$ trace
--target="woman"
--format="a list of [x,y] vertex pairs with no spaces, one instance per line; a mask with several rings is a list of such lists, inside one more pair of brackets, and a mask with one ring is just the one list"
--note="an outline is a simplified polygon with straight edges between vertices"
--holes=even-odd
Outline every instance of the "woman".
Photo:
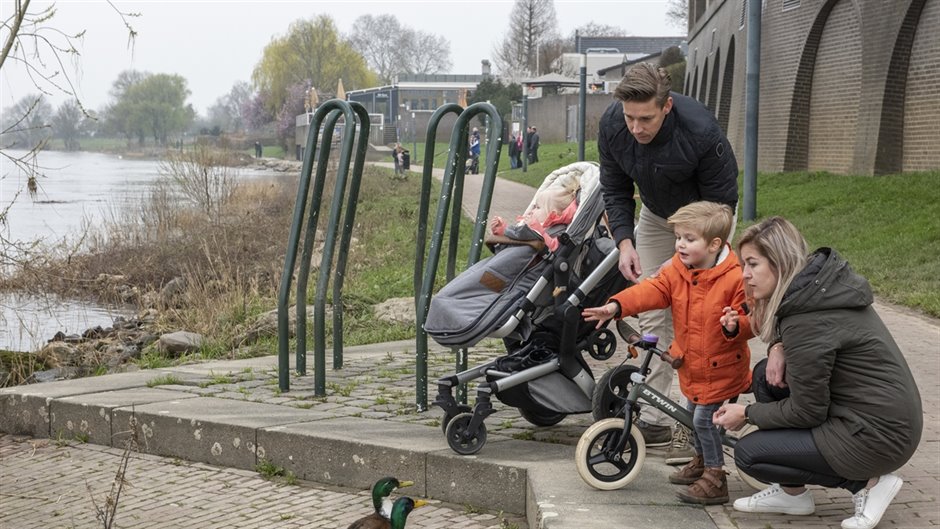
[[725,404],[714,414],[713,423],[735,430],[750,422],[761,429],[741,439],[735,450],[736,466],[750,475],[773,485],[764,491],[735,501],[734,508],[739,511],[804,515],[813,514],[816,506],[806,484],[843,488],[852,492],[856,514],[842,521],[843,529],[869,529],[876,526],[903,483],[892,473],[908,461],[918,446],[923,424],[921,401],[915,382],[901,351],[871,305],[874,297],[866,280],[855,273],[834,249],[822,248],[807,257],[805,241],[795,227],[782,217],[772,217],[745,230],[739,243],[745,287],[752,304],[751,322],[764,341],[773,344],[769,364],[762,361],[754,370],[754,391],[758,402],[751,405]]

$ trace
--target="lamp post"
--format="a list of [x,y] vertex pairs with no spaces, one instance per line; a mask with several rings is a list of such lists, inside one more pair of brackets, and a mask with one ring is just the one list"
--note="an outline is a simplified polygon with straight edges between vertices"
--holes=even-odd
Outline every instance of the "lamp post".
[[416,140],[416,116],[415,112],[411,112],[412,121],[411,134],[413,143],[412,156],[417,157]]

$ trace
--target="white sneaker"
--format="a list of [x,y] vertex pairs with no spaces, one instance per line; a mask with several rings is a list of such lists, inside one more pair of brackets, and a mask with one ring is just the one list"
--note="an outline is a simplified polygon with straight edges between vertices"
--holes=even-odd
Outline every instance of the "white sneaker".
[[809,515],[815,513],[815,504],[809,489],[796,496],[789,494],[781,488],[779,484],[772,484],[772,486],[751,496],[737,499],[733,505],[734,509],[742,512],[763,513],[772,513],[796,515]]
[[844,529],[872,529],[879,523],[887,508],[902,486],[903,482],[900,478],[892,474],[888,474],[880,477],[877,483],[870,489],[863,489],[852,496],[855,506],[855,513],[853,517],[843,520],[840,526]]

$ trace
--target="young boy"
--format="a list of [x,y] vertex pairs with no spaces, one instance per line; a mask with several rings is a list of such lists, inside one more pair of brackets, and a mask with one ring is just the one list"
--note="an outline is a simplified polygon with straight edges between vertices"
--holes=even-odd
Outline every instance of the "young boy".
[[712,421],[713,414],[724,401],[747,391],[750,386],[750,356],[747,340],[753,336],[748,319],[739,313],[745,301],[741,265],[725,239],[732,229],[733,213],[729,205],[700,201],[684,206],[668,219],[676,234],[676,254],[653,276],[617,294],[604,306],[583,309],[582,315],[586,321],[598,321],[598,326],[610,318],[619,318],[650,310],[671,307],[676,338],[668,348],[671,356],[685,359],[678,371],[681,390],[688,400],[688,408],[693,415],[695,458],[669,477],[671,483],[690,485],[677,496],[684,502],[710,505],[729,502],[723,453],[718,432]]

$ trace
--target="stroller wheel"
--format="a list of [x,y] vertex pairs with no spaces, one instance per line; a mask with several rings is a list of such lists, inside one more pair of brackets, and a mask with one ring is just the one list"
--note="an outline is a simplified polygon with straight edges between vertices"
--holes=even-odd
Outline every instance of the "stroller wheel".
[[532,424],[538,426],[552,426],[560,422],[566,417],[566,413],[559,413],[547,411],[538,411],[526,408],[519,408],[520,413],[523,418]]
[[441,419],[441,424],[442,432],[446,434],[448,425],[455,416],[461,414],[468,413],[472,412],[472,408],[467,405],[461,404],[457,406],[457,414],[452,414],[445,412]]
[[473,417],[473,413],[463,413],[454,417],[449,423],[446,429],[445,434],[448,444],[452,450],[461,455],[471,455],[480,451],[485,444],[487,435],[485,424],[480,423],[479,428],[472,432],[467,431]]
[[596,384],[592,400],[592,410],[594,421],[600,421],[604,419],[623,416],[623,408],[628,394],[633,385],[631,378],[632,374],[639,371],[638,367],[630,365],[622,365],[606,372]]

